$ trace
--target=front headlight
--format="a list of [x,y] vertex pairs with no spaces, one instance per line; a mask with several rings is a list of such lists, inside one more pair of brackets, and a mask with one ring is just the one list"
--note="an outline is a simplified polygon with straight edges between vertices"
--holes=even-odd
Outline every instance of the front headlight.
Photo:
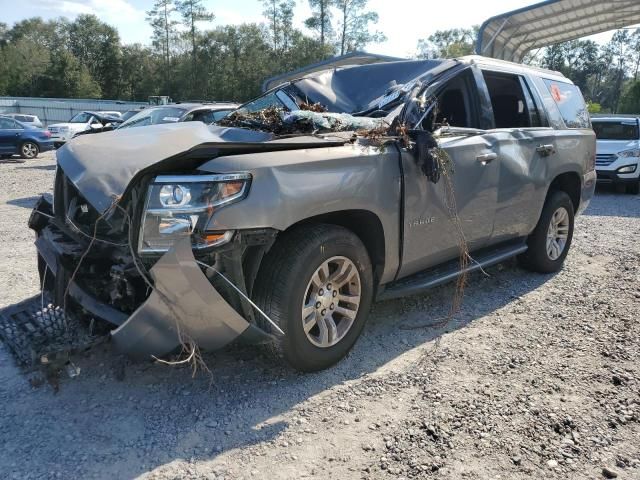
[[623,158],[640,157],[640,149],[632,149],[624,151],[618,153],[617,155],[619,158]]
[[624,166],[617,169],[617,172],[623,174],[634,173],[636,170],[636,165],[626,165],[628,166]]
[[169,176],[163,175],[156,177],[149,187],[142,219],[138,251],[142,253],[157,253],[166,252],[179,238],[191,236],[193,248],[200,249],[225,243],[231,239],[233,232],[205,232],[206,224],[216,208],[241,200],[247,195],[251,178],[251,174],[237,173],[238,174]]

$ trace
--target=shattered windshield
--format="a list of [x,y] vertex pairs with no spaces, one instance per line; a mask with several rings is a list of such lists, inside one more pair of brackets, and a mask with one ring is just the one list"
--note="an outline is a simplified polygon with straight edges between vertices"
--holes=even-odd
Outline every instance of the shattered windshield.
[[222,126],[245,128],[266,131],[280,135],[293,134],[317,134],[331,132],[362,131],[379,131],[384,125],[389,129],[392,118],[398,114],[408,99],[413,99],[430,78],[456,65],[452,60],[421,60],[417,61],[402,61],[337,68],[313,73],[276,88],[245,104],[217,123]]
[[155,108],[146,109],[133,116],[119,126],[118,129],[133,127],[145,126],[166,123],[172,123],[179,122],[186,110],[185,109],[171,106]]

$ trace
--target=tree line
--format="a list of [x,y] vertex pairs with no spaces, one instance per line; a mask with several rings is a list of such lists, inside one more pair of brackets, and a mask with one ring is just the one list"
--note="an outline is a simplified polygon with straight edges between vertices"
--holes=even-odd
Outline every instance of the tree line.
[[379,15],[367,9],[368,0],[308,0],[313,15],[305,22],[312,34],[306,34],[294,26],[294,10],[297,0],[263,0],[265,22],[211,27],[216,14],[204,8],[203,0],[156,0],[145,16],[153,32],[150,45],[123,44],[117,30],[93,15],[84,14],[71,21],[63,17],[46,21],[38,17],[23,20],[10,27],[0,22],[0,95],[83,98],[99,98],[144,101],[151,95],[167,95],[176,100],[246,100],[260,94],[262,82],[268,77],[341,54],[364,48],[368,44],[383,41],[385,36],[374,29]]
[[[29,18],[10,26],[0,23],[0,95],[83,98],[100,98],[145,101],[150,95],[167,95],[176,100],[247,100],[258,95],[265,79],[336,55],[348,53],[385,40],[384,34],[376,29],[378,14],[368,9],[368,0],[262,0],[264,22],[211,27],[216,13],[205,9],[202,0],[156,0],[145,17],[153,31],[150,45],[123,44],[116,29],[92,15],[80,15],[73,21],[63,18],[45,21],[40,18]],[[591,40],[575,40],[554,45],[529,54],[524,62],[562,72],[580,87],[593,112],[640,113],[640,30],[617,30],[607,44],[599,44]],[[474,53],[477,27],[437,31],[417,43],[415,57],[420,58],[451,58]],[[304,22],[311,35],[294,27],[294,11],[297,1],[308,1],[312,15]]]

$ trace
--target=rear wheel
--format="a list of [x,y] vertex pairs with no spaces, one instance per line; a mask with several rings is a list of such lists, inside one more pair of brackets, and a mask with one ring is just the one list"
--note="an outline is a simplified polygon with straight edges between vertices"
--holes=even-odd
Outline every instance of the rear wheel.
[[[284,234],[265,258],[260,270],[255,290],[256,302],[263,310],[286,334],[275,345],[281,355],[295,368],[302,371],[317,371],[333,365],[346,355],[356,341],[362,330],[372,302],[373,288],[372,268],[366,249],[357,236],[347,229],[332,225],[309,225]],[[263,329],[270,330],[270,325],[262,324]]]
[[556,191],[550,193],[546,201],[537,226],[527,240],[528,250],[518,258],[522,266],[530,270],[542,273],[548,273],[555,272],[561,269],[570,247],[572,239],[574,226],[574,208],[570,197],[564,191]]
[[28,142],[23,143],[20,148],[20,152],[21,158],[28,159],[32,159],[37,157],[39,152],[39,148],[37,144],[33,142]]

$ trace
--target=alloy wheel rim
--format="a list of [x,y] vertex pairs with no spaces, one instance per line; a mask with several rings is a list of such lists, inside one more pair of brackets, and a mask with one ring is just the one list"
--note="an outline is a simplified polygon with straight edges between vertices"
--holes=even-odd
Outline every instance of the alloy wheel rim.
[[548,230],[546,244],[546,251],[550,260],[554,261],[561,257],[565,249],[568,240],[570,223],[568,211],[564,207],[560,207],[552,215]]
[[30,143],[28,143],[23,145],[22,149],[24,156],[28,158],[31,158],[35,155],[36,151],[36,146]]
[[352,328],[359,309],[361,298],[361,279],[356,265],[347,257],[336,256],[324,261],[316,270],[308,283],[302,305],[301,317],[303,329],[308,340],[314,345],[320,348],[329,348],[340,342]]

